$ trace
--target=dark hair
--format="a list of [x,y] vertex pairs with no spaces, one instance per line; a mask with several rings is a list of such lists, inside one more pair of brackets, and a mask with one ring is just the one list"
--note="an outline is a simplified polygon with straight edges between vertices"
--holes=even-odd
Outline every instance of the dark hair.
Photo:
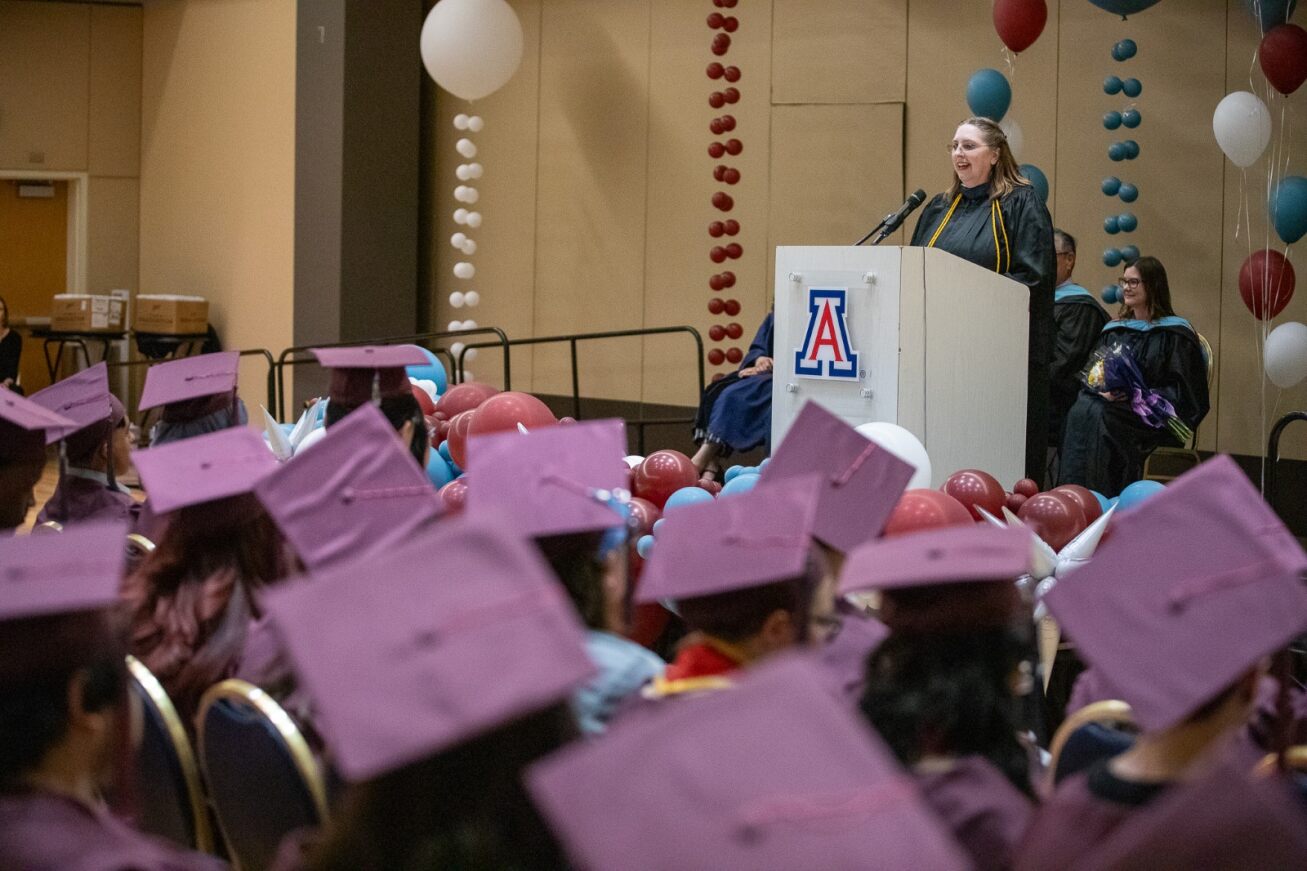
[[1055,228],[1053,232],[1055,243],[1060,239],[1064,247],[1069,249],[1069,253],[1076,254],[1076,240],[1072,235],[1059,228]]
[[437,868],[557,869],[567,866],[560,849],[528,796],[521,780],[527,767],[577,736],[574,717],[567,703],[560,703],[523,717],[441,753],[351,788],[319,847],[310,858],[308,866],[319,871],[372,871],[413,871]]
[[[420,467],[425,470],[425,457],[429,441],[429,437],[421,407],[411,392],[400,395],[388,396],[379,399],[378,408],[397,432],[405,422],[413,422],[413,434],[408,448]],[[360,406],[347,404],[336,401],[329,401],[324,416],[324,426],[329,428]]]
[[737,642],[747,640],[761,631],[768,617],[778,610],[793,614],[802,638],[806,638],[809,611],[816,583],[809,577],[805,576],[770,583],[755,587],[677,600],[676,604],[682,618],[690,627],[727,642]]
[[903,764],[909,767],[925,757],[980,755],[992,763],[1024,794],[1032,795],[1027,752],[1017,737],[1019,727],[1018,704],[1010,684],[1028,649],[1028,644],[1015,629],[1004,627],[953,633],[892,635],[867,658],[866,683],[859,707]]
[[602,530],[536,538],[536,543],[566,591],[583,623],[591,629],[606,629],[606,598],[604,588],[604,568],[597,556],[603,534]]
[[9,307],[6,299],[2,296],[0,296],[0,328],[9,328]]
[[[1141,256],[1131,265],[1139,271],[1143,286],[1146,290],[1149,309],[1149,321],[1154,321],[1165,316],[1171,316],[1175,314],[1172,304],[1167,274],[1164,266],[1157,258],[1150,256]],[[1132,310],[1123,303],[1117,318],[1132,318]]]

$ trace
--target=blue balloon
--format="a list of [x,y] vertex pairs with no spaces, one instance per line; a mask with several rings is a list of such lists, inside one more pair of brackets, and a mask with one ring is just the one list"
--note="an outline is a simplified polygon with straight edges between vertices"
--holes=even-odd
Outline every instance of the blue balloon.
[[1101,186],[1102,192],[1108,196],[1116,196],[1121,189],[1122,183],[1119,178],[1112,176],[1104,179]]
[[1292,16],[1296,8],[1297,0],[1244,0],[1244,4],[1249,13],[1258,23],[1260,28],[1263,33],[1278,25],[1287,23]]
[[665,522],[665,518],[661,518],[653,524],[652,528],[652,534],[656,536],[659,532],[660,529]]
[[1106,512],[1112,504],[1111,500],[1110,500],[1098,491],[1090,490],[1091,494],[1095,497],[1098,502],[1102,512]]
[[1108,285],[1103,288],[1100,295],[1104,302],[1110,304],[1121,302],[1121,297],[1118,285]]
[[1119,186],[1119,196],[1122,201],[1128,203],[1132,203],[1138,199],[1138,190],[1135,185],[1128,183],[1124,183]]
[[724,475],[723,483],[728,483],[731,481],[741,473],[745,467],[738,465],[733,465],[727,469]]
[[1110,75],[1104,81],[1103,89],[1106,94],[1111,95],[1115,95],[1121,92],[1123,88],[1123,82],[1121,78],[1114,75]]
[[1115,44],[1113,51],[1113,55],[1117,60],[1124,61],[1133,58],[1137,53],[1138,47],[1134,40],[1126,38]]
[[1012,95],[1011,87],[1007,79],[997,70],[990,68],[984,68],[973,73],[968,83],[966,91],[966,100],[974,115],[988,118],[997,123],[1001,120],[1010,106]]
[[1270,200],[1270,214],[1277,233],[1285,244],[1293,244],[1307,234],[1307,178],[1299,176],[1288,176],[1281,181],[1274,191]]
[[1136,98],[1140,96],[1142,92],[1142,84],[1137,78],[1129,78],[1123,81],[1122,90],[1127,97]]
[[730,496],[748,492],[756,486],[760,479],[760,475],[741,475],[724,486],[720,493],[720,496]]
[[1135,129],[1141,124],[1142,116],[1138,109],[1129,109],[1122,113],[1122,122],[1125,127],[1131,129]]
[[1109,130],[1116,130],[1122,125],[1123,117],[1121,113],[1116,111],[1109,111],[1103,115],[1103,126]]
[[1159,482],[1147,480],[1141,480],[1132,483],[1125,488],[1117,498],[1118,508],[1122,511],[1126,511],[1140,504],[1163,490],[1165,486]]
[[636,549],[639,556],[644,559],[648,559],[654,545],[655,539],[653,535],[646,535],[637,540]]
[[764,469],[768,466],[771,461],[771,457],[767,457],[760,461],[757,467],[759,470]]
[[1050,192],[1050,185],[1046,175],[1036,166],[1032,164],[1021,164],[1020,169],[1021,173],[1029,180],[1044,203],[1047,203]]
[[431,451],[426,468],[427,477],[436,488],[441,487],[453,480],[455,476],[455,472],[438,451]]
[[1138,260],[1140,256],[1140,251],[1138,247],[1133,245],[1126,245],[1119,252],[1124,263],[1128,265],[1132,264]]
[[666,515],[677,509],[694,504],[713,500],[713,495],[703,488],[696,486],[687,486],[674,491],[668,498],[663,508],[663,514]]
[[1156,4],[1160,0],[1089,0],[1092,4],[1104,10],[1124,17],[1141,12]]
[[1140,153],[1140,147],[1137,141],[1130,139],[1121,143],[1124,147],[1126,151],[1126,157],[1130,160],[1136,159]]
[[1113,161],[1118,162],[1125,160],[1128,154],[1126,147],[1122,142],[1114,142],[1109,146],[1108,153],[1109,158]]
[[463,470],[454,462],[450,453],[449,442],[444,440],[439,447],[437,452],[446,462],[452,470],[455,477],[462,474]]
[[1132,213],[1122,213],[1117,219],[1119,228],[1121,232],[1133,232],[1137,229],[1138,223],[1137,217]]
[[430,380],[436,384],[437,395],[443,395],[447,388],[447,376],[444,368],[436,355],[428,349],[419,347],[419,349],[428,360],[427,365],[411,365],[406,368],[406,372],[409,377],[420,380]]
[[1122,254],[1120,250],[1113,247],[1105,250],[1103,256],[1103,261],[1106,266],[1111,267],[1115,267],[1121,264],[1122,260]]
[[1116,216],[1110,216],[1104,220],[1104,229],[1107,234],[1114,235],[1120,232],[1119,218]]

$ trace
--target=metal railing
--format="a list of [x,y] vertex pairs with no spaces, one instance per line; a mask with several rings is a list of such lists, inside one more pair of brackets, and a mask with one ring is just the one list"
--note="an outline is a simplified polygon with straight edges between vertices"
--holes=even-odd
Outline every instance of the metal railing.
[[1279,443],[1283,432],[1287,426],[1296,421],[1307,421],[1307,412],[1300,411],[1289,413],[1280,418],[1273,427],[1268,440],[1264,497],[1274,510],[1276,504],[1277,484],[1276,472],[1279,460]]
[[[261,356],[267,364],[268,368],[265,385],[267,402],[270,407],[275,407],[280,399],[277,390],[277,383],[273,377],[274,359],[270,351],[263,348],[238,350],[238,354],[242,357],[251,356]],[[166,363],[178,358],[167,357],[155,359],[147,358],[121,361],[108,361],[106,365],[111,369],[129,369],[143,367],[147,368],[154,365]]]

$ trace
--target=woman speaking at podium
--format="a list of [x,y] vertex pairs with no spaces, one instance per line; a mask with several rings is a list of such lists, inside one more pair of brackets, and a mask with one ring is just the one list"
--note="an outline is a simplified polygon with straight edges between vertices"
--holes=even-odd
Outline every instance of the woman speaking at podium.
[[[969,118],[958,127],[949,148],[955,178],[947,191],[934,197],[922,211],[910,244],[939,248],[982,267],[996,271],[1029,287],[1030,293],[1028,404],[1026,424],[1026,476],[1042,482],[1045,472],[1050,382],[1049,373],[1052,346],[1055,263],[1052,223],[1047,209],[1034,187],[1021,174],[1002,128],[987,118]],[[977,337],[976,348],[984,348],[984,337]]]

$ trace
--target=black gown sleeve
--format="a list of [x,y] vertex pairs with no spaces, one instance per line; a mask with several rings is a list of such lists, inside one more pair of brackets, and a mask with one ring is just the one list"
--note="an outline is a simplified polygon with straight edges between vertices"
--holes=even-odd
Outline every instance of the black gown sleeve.
[[941,193],[932,198],[923,209],[919,217],[909,244],[911,246],[923,247],[927,245],[931,236],[937,227],[947,209],[947,194]]
[[1149,386],[1164,396],[1174,406],[1177,416],[1195,430],[1210,409],[1206,361],[1197,338],[1186,329],[1168,329],[1141,349],[1140,368]]

